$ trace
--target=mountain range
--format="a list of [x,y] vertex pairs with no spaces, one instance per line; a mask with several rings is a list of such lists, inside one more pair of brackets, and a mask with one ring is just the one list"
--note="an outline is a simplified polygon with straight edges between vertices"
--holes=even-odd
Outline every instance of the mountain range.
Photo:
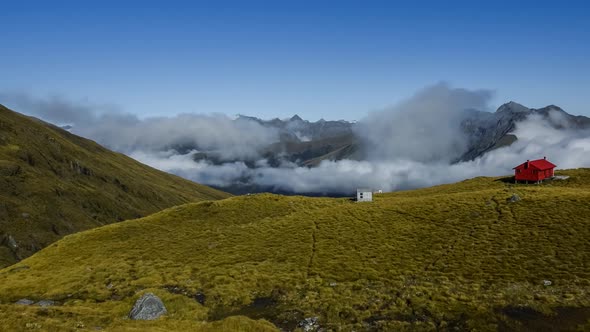
[[569,114],[559,107],[554,105],[550,105],[539,109],[528,108],[515,102],[510,102],[500,106],[495,113],[472,111],[468,111],[466,119],[462,121],[461,126],[463,130],[467,135],[470,143],[467,149],[457,161],[465,161],[472,160],[483,155],[487,152],[494,149],[511,144],[519,138],[512,134],[517,123],[533,115],[539,116],[558,129],[586,129],[590,128],[590,118],[583,116],[576,116]]
[[[220,165],[227,163],[242,162],[250,168],[255,169],[260,158],[265,160],[265,166],[276,167],[317,167],[322,161],[357,160],[355,161],[367,160],[374,143],[367,140],[360,132],[359,127],[363,123],[321,120],[314,122],[304,120],[296,115],[288,119],[262,120],[256,117],[240,116],[235,121],[252,121],[277,131],[279,139],[260,149],[257,157],[227,160],[222,158],[214,151],[203,151],[199,146],[185,145],[178,152],[185,153],[192,150],[200,150],[193,157],[194,161]],[[455,135],[462,135],[466,144],[452,153],[457,156],[452,159],[450,163],[457,163],[476,159],[495,149],[511,145],[519,139],[514,133],[516,124],[532,116],[538,116],[557,129],[590,129],[590,117],[576,116],[569,114],[557,106],[551,105],[538,109],[528,108],[515,102],[509,102],[502,105],[494,112],[471,110],[462,111],[459,125],[460,131]],[[291,193],[287,191],[278,191],[271,186],[260,186],[247,179],[246,180],[217,188],[236,194],[271,191],[286,194]],[[332,196],[340,193],[331,193]]]
[[[366,154],[362,139],[356,135],[354,128],[357,122],[335,121],[328,122],[323,120],[316,122],[303,121],[297,115],[286,121],[275,120],[269,121],[255,120],[269,126],[274,126],[282,130],[281,142],[273,144],[268,150],[272,153],[285,156],[289,160],[303,166],[314,166],[323,160],[340,160],[344,159],[361,160]],[[575,116],[569,114],[557,106],[551,105],[538,109],[528,108],[515,102],[510,102],[500,106],[494,113],[474,110],[465,110],[460,126],[469,143],[466,150],[455,161],[468,161],[480,157],[489,151],[504,146],[509,145],[519,138],[511,134],[514,130],[517,123],[532,115],[538,115],[547,120],[556,128],[583,129],[590,129],[590,118],[583,116]],[[301,141],[299,132],[304,134],[307,139]]]

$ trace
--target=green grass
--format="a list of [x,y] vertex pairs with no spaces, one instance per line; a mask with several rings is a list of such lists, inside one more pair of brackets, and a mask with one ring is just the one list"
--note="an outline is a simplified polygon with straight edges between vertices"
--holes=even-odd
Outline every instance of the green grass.
[[[260,330],[274,326],[292,330],[305,317],[318,317],[322,328],[335,331],[396,330],[466,330],[481,331],[510,330],[589,330],[590,324],[590,169],[581,169],[558,172],[571,176],[570,180],[549,182],[541,185],[515,185],[498,178],[480,178],[425,189],[376,195],[373,203],[356,203],[347,199],[293,197],[265,194],[235,197],[218,201],[186,204],[168,209],[141,219],[126,221],[67,236],[20,263],[0,271],[0,324],[20,329],[37,324],[48,330],[74,329],[73,324],[102,327],[108,330]],[[149,323],[131,321],[125,318],[138,296],[147,290],[161,295],[170,312],[165,318]],[[49,299],[60,301],[61,305],[46,310],[35,308],[22,309],[13,302],[24,297],[36,300]],[[522,200],[513,204],[507,201],[516,192]],[[543,280],[551,280],[552,286],[543,286]],[[200,293],[202,303],[194,299]]]
[[[0,105],[0,267],[5,267],[35,252],[65,235],[118,221],[142,217],[169,207],[189,202],[226,198],[230,195],[151,168],[123,155],[108,150],[93,142],[36,119],[24,116],[9,110]],[[8,236],[16,241],[18,248],[14,248],[9,245]]]

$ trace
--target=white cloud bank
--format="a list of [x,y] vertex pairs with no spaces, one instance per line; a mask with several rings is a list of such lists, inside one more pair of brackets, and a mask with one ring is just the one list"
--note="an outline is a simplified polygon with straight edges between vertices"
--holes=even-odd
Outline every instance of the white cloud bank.
[[454,182],[478,176],[494,176],[509,175],[513,173],[512,168],[528,159],[537,159],[545,156],[561,168],[590,167],[590,131],[557,130],[547,121],[538,116],[533,116],[518,124],[514,133],[519,139],[510,146],[494,150],[472,161],[450,164],[446,161],[427,162],[404,159],[384,161],[355,161],[351,160],[325,161],[315,168],[299,167],[285,167],[279,168],[263,167],[251,169],[241,162],[229,163],[219,166],[212,165],[204,161],[196,163],[192,160],[192,153],[181,155],[134,154],[133,157],[145,163],[195,181],[221,187],[243,182],[247,178],[247,183],[254,184],[276,190],[300,193],[350,193],[358,187],[370,187],[387,191],[409,189]]
[[[351,193],[358,187],[370,187],[387,191],[416,188],[457,181],[478,176],[495,176],[512,174],[512,168],[528,159],[537,159],[546,156],[560,168],[590,167],[590,132],[566,128],[558,131],[550,122],[564,124],[563,115],[555,111],[546,119],[534,115],[517,124],[514,133],[519,139],[510,146],[494,150],[475,160],[450,164],[464,150],[468,141],[459,127],[465,109],[487,110],[491,92],[483,90],[452,89],[443,83],[422,90],[407,100],[386,110],[371,113],[359,123],[357,132],[370,146],[367,161],[325,161],[315,168],[297,167],[289,163],[277,168],[269,167],[256,151],[276,140],[278,133],[253,121],[233,121],[225,115],[199,115],[185,114],[170,118],[152,118],[141,120],[134,116],[110,111],[100,113],[92,106],[80,106],[58,99],[38,101],[25,95],[10,99],[17,107],[50,121],[75,124],[75,132],[128,155],[153,167],[205,184],[223,187],[237,184],[259,186],[274,191],[317,194]],[[243,162],[230,161],[217,166],[205,161],[194,162],[195,150],[181,152],[177,147],[192,146],[218,151],[225,158],[249,158],[257,161],[255,168],[250,168]],[[11,95],[0,94],[0,102]]]
[[59,96],[52,96],[45,98],[37,98],[21,92],[0,92],[0,102],[5,102],[14,108],[58,125],[73,124],[72,133],[92,139],[109,148],[130,155],[138,151],[157,153],[171,149],[182,150],[187,147],[197,147],[204,150],[217,152],[222,159],[255,158],[260,148],[278,140],[278,131],[265,127],[254,121],[244,120],[234,121],[224,114],[182,114],[172,117],[153,117],[141,119],[134,115],[121,112],[113,105],[97,105],[82,101],[74,103]]

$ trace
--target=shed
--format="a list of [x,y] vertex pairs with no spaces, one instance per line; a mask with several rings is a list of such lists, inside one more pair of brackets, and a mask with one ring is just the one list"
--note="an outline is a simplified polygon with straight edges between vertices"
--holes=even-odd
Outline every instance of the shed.
[[529,160],[513,168],[515,171],[515,181],[527,181],[538,182],[543,180],[554,176],[554,168],[557,166],[550,162],[545,158],[536,160],[531,161]]
[[372,189],[360,188],[358,189],[357,190],[357,202],[371,202],[373,194]]

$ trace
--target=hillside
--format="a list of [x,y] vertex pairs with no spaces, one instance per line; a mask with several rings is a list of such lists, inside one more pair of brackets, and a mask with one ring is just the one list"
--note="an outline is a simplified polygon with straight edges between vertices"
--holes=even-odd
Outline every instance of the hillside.
[[189,202],[225,198],[228,194],[209,188],[151,168],[121,154],[110,151],[91,141],[74,135],[64,130],[36,119],[19,114],[0,105],[0,267],[6,266],[35,252],[65,235],[122,220],[138,218],[172,206]]
[[[214,202],[192,203],[168,209],[144,218],[110,225],[67,236],[18,264],[0,271],[0,325],[15,331],[29,327],[51,330],[75,330],[82,327],[120,331],[167,330],[233,330],[250,331],[303,328],[307,330],[380,331],[404,330],[553,331],[590,330],[590,168],[557,172],[572,178],[538,185],[514,185],[506,178],[477,178],[457,183],[418,190],[377,195],[373,203],[359,203],[346,199],[289,197],[267,194],[242,196]],[[155,321],[132,321],[125,317],[140,294],[149,291],[160,296],[168,309],[168,315]],[[57,305],[48,307],[18,305],[13,302],[23,299],[57,301]],[[510,202],[515,193],[521,200]]]

